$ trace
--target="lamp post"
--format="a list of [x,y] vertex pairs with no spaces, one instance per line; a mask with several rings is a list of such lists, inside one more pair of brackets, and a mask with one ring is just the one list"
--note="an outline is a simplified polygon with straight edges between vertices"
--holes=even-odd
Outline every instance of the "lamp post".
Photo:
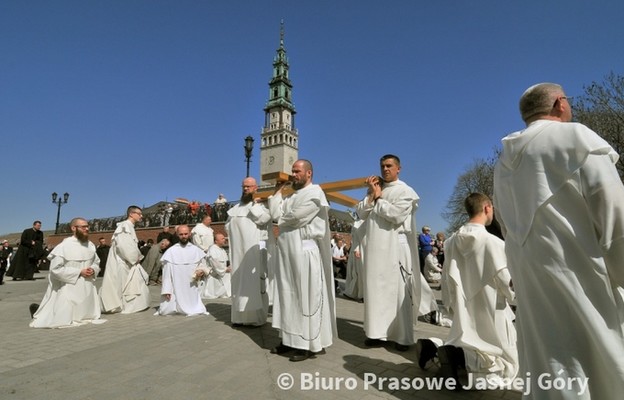
[[244,146],[246,161],[246,177],[249,177],[250,161],[250,159],[252,155],[254,140],[252,136],[247,136],[245,139],[245,146]]
[[63,195],[63,198],[60,198],[56,192],[52,192],[52,202],[58,206],[57,210],[57,214],[55,230],[55,234],[58,234],[60,215],[61,205],[68,203],[69,193],[65,192]]

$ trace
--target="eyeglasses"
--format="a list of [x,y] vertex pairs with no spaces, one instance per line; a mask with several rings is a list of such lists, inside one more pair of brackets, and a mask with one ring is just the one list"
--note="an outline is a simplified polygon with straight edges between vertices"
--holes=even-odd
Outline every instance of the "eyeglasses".
[[83,229],[87,229],[90,227],[87,225],[75,225],[76,228]]
[[139,212],[135,211],[131,213],[137,214],[141,216],[142,216],[142,212]]

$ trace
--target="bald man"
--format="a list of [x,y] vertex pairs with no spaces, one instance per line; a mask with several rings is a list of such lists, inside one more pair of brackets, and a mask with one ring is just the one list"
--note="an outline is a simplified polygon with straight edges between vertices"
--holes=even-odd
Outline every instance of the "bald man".
[[257,189],[256,179],[247,176],[242,183],[242,194],[240,203],[228,210],[228,218],[225,226],[228,236],[231,267],[231,280],[232,296],[231,321],[234,326],[241,325],[261,326],[266,323],[268,312],[268,298],[266,290],[267,268],[266,247],[267,231],[271,217],[267,208],[259,202],[254,201],[253,196]]
[[161,301],[157,314],[161,315],[180,314],[189,316],[207,314],[206,309],[201,299],[198,279],[193,279],[193,276],[202,275],[199,271],[206,267],[205,254],[202,249],[190,242],[191,233],[188,225],[180,225],[175,229],[179,242],[167,249],[161,259],[163,266]]
[[281,343],[272,349],[272,353],[279,354],[294,353],[289,360],[295,362],[302,361],[323,353],[333,342],[333,338],[337,337],[334,284],[330,247],[330,235],[328,219],[329,204],[320,186],[312,183],[313,171],[312,164],[306,160],[297,160],[291,168],[292,178],[290,182],[295,192],[285,197],[281,194],[286,183],[277,183],[274,195],[269,198],[269,206],[272,218],[278,221],[279,230],[277,260],[275,272],[275,294],[273,300],[273,326],[280,331]]
[[[518,351],[520,355],[520,376],[530,372],[533,380],[531,398],[610,399],[620,398],[624,390],[624,270],[624,188],[615,165],[620,155],[609,144],[584,125],[572,122],[572,108],[562,87],[553,83],[541,83],[528,88],[520,99],[520,113],[527,127],[502,139],[503,147],[494,175],[494,200],[498,218],[505,234],[505,250],[517,297]],[[574,383],[561,391],[544,389],[537,384],[537,377],[548,375]]]

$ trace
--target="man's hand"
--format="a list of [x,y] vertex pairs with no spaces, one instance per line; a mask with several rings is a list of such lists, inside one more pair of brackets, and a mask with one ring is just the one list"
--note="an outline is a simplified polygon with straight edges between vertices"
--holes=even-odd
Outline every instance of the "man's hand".
[[366,183],[368,187],[367,194],[369,204],[370,203],[374,203],[377,199],[381,197],[382,190],[380,180],[378,176],[370,176],[366,179]]
[[276,182],[276,184],[274,194],[281,193],[283,188],[287,186],[290,186],[292,182],[288,180],[289,181],[280,181]]
[[87,278],[93,276],[95,272],[93,268],[92,267],[89,267],[81,269],[80,276]]

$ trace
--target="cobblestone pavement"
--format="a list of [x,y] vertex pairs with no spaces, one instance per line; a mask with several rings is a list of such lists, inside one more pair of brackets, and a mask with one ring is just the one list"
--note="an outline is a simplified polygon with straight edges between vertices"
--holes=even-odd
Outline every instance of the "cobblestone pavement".
[[[29,329],[29,304],[41,302],[47,283],[47,273],[36,274],[36,281],[14,282],[9,279],[0,288],[0,339],[2,344],[0,362],[0,398],[6,400],[29,399],[63,400],[80,399],[108,400],[171,399],[387,399],[520,399],[520,393],[513,391],[455,391],[420,388],[421,384],[436,377],[436,371],[422,371],[415,363],[416,354],[413,347],[403,354],[392,347],[365,348],[363,344],[365,338],[362,327],[363,304],[343,298],[337,298],[337,311],[339,336],[325,354],[297,363],[289,362],[287,357],[270,354],[269,349],[279,343],[277,332],[268,324],[260,328],[233,328],[230,323],[230,303],[228,299],[206,301],[209,316],[153,316],[154,309],[131,315],[105,315],[107,323],[63,329]],[[414,331],[417,337],[446,337],[446,328],[419,322]],[[152,306],[158,306],[160,286],[151,286]],[[401,378],[407,387],[393,387]],[[291,384],[290,390],[280,387]]]

